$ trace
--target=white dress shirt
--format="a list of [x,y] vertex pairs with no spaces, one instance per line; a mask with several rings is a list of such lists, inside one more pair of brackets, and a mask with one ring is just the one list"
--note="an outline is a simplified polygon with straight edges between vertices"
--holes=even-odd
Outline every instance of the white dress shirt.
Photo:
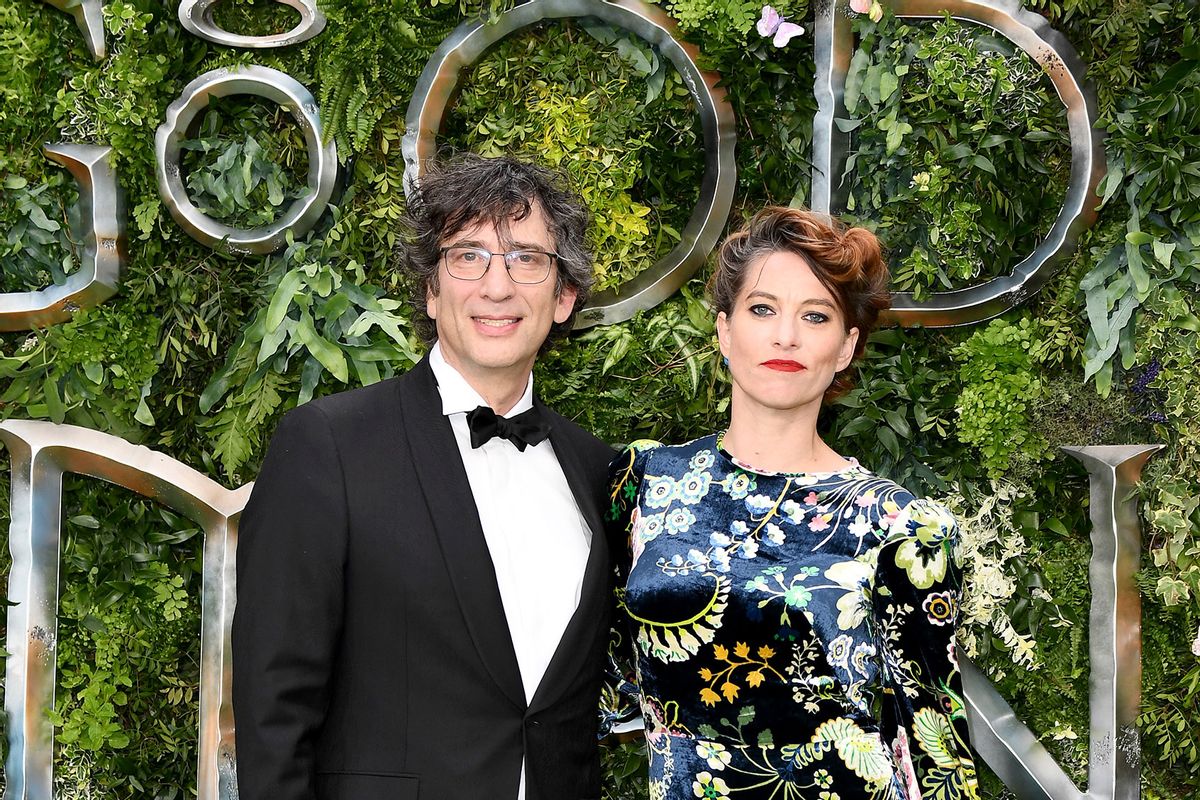
[[[471,410],[488,404],[445,359],[437,343],[428,357],[441,395],[443,415],[448,416],[460,452],[495,571],[500,594],[520,672],[527,704],[532,698],[579,602],[591,540],[591,531],[579,509],[549,440],[519,451],[510,441],[497,437],[473,449],[465,416]],[[510,417],[532,408],[533,380],[531,375],[522,398],[504,415]],[[523,761],[518,800],[525,800],[525,773]]]

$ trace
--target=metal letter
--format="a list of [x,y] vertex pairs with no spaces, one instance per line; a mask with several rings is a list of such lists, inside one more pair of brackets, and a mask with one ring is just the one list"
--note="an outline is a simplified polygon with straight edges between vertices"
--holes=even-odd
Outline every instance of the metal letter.
[[300,43],[320,35],[326,24],[326,17],[312,0],[276,0],[300,12],[301,22],[291,30],[283,33],[265,36],[250,36],[235,34],[221,28],[215,23],[213,8],[220,0],[182,0],[177,13],[184,28],[196,36],[217,44],[232,47],[251,49],[280,48]]
[[[198,77],[185,87],[183,94],[168,107],[165,121],[157,129],[155,144],[159,191],[171,214],[191,237],[211,248],[227,248],[230,252],[265,254],[276,251],[285,245],[288,230],[298,237],[310,230],[323,213],[334,189],[338,166],[335,143],[322,143],[322,128],[316,101],[308,90],[287,74],[264,66],[252,65],[213,70]],[[250,94],[274,101],[290,112],[300,126],[306,140],[309,165],[308,176],[308,195],[298,199],[272,224],[248,230],[233,228],[204,215],[188,198],[180,167],[181,145],[196,118],[207,106],[210,97],[224,97],[238,94]]]
[[62,484],[64,472],[104,479],[162,503],[198,523],[204,531],[198,786],[199,800],[235,799],[233,719],[230,697],[230,658],[228,639],[235,598],[234,558],[238,518],[249,496],[251,484],[229,491],[195,470],[164,455],[104,433],[80,427],[25,420],[10,420],[0,423],[0,435],[12,458],[12,490],[10,544],[12,563],[8,589],[7,648],[4,707],[10,721],[6,800],[53,800],[53,730],[47,713],[54,705]]
[[16,331],[48,326],[69,320],[76,309],[97,305],[116,293],[126,252],[125,223],[122,194],[112,164],[111,147],[64,143],[45,145],[44,152],[52,160],[66,167],[76,180],[79,190],[78,208],[81,230],[76,233],[83,243],[80,266],[63,284],[34,291],[0,294],[0,331]]
[[419,178],[422,167],[435,154],[435,140],[463,69],[474,64],[490,46],[519,30],[544,20],[593,17],[630,32],[654,46],[678,69],[699,108],[704,134],[706,165],[698,202],[674,250],[616,291],[599,292],[577,316],[576,329],[624,321],[670,297],[699,268],[718,241],[731,207],[736,180],[734,155],[735,135],[733,111],[718,85],[719,75],[698,68],[698,48],[675,37],[676,23],[659,8],[637,0],[531,0],[502,13],[493,24],[478,20],[461,23],[440,45],[421,74],[407,112],[407,132],[401,145],[406,164],[405,185],[409,190]]
[[[1066,108],[1072,152],[1072,166],[1065,203],[1045,240],[1007,276],[1000,276],[970,288],[932,294],[926,301],[916,301],[911,293],[895,293],[888,319],[906,326],[940,327],[969,324],[989,319],[1022,303],[1042,288],[1074,247],[1080,233],[1094,222],[1099,199],[1095,191],[1106,170],[1101,134],[1095,127],[1097,112],[1094,97],[1083,81],[1085,67],[1068,40],[1051,28],[1044,16],[1022,9],[1017,0],[884,0],[897,17],[934,19],[948,12],[955,19],[985,25],[1015,43],[1045,70]],[[837,182],[845,164],[849,135],[838,132],[834,118],[845,115],[844,88],[853,45],[847,0],[828,0],[815,8],[816,77],[814,90],[819,108],[814,125],[812,204],[817,211],[836,212],[845,202]]]
[[106,55],[106,50],[102,12],[102,0],[43,0],[48,4],[73,16],[79,29],[83,33],[86,44],[93,57],[97,60],[103,60]]
[[1092,555],[1089,570],[1091,592],[1089,638],[1090,670],[1090,721],[1089,786],[1086,793],[1080,791],[980,671],[964,657],[962,667],[972,742],[980,755],[1020,800],[1135,800],[1140,797],[1140,738],[1135,724],[1141,693],[1141,602],[1134,579],[1140,552],[1140,531],[1135,490],[1143,465],[1161,445],[1117,446],[1063,447],[1064,451],[1082,462],[1089,471]]

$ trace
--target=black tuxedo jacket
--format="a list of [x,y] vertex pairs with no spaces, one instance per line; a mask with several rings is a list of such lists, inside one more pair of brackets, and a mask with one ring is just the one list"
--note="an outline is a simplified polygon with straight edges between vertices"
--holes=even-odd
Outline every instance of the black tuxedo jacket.
[[237,558],[237,605],[232,630],[233,684],[238,776],[241,800],[515,800],[523,756],[526,761],[527,800],[571,800],[600,797],[597,712],[609,609],[609,559],[600,512],[611,448],[542,405],[552,425],[550,442],[593,535],[579,605],[531,702],[527,704],[494,572],[461,458],[427,360],[405,376],[308,403],[287,414],[275,434],[241,522]]

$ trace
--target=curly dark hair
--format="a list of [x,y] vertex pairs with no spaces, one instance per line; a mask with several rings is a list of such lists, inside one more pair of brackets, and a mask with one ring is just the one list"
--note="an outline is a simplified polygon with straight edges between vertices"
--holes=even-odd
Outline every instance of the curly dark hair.
[[[736,300],[744,286],[749,268],[775,252],[789,252],[804,258],[818,279],[832,294],[843,316],[846,331],[857,327],[859,334],[851,363],[858,360],[864,351],[868,336],[876,327],[880,313],[890,307],[889,274],[880,243],[873,233],[863,228],[848,226],[836,218],[807,210],[769,205],[756,213],[742,229],[728,236],[720,247],[717,266],[710,280],[709,287],[717,312],[731,313]],[[853,378],[849,366],[837,374],[824,396],[828,402],[852,388]]]
[[557,254],[556,297],[568,286],[578,293],[570,316],[564,322],[553,324],[541,352],[553,341],[571,330],[576,312],[586,303],[593,283],[592,256],[585,239],[591,217],[579,195],[569,188],[563,174],[509,157],[487,158],[472,154],[463,154],[430,163],[409,198],[406,225],[410,235],[401,245],[401,262],[417,312],[415,328],[427,345],[437,340],[436,325],[427,313],[427,290],[437,295],[441,246],[448,238],[479,223],[487,222],[504,231],[511,221],[525,219],[537,206],[546,220]]

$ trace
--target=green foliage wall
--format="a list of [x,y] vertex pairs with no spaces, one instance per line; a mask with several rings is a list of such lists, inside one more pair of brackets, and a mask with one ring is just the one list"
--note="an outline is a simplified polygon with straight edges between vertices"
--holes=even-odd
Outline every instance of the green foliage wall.
[[[325,33],[286,51],[236,51],[207,44],[181,29],[174,2],[111,0],[103,7],[110,56],[93,63],[71,18],[36,0],[0,0],[0,291],[23,291],[62,281],[75,267],[71,180],[39,154],[44,140],[112,144],[129,206],[130,255],[120,295],[60,326],[0,337],[0,415],[90,426],[156,448],[234,487],[252,478],[278,416],[308,398],[402,373],[420,356],[393,256],[404,206],[399,145],[415,79],[437,43],[467,15],[499,13],[504,1],[327,0]],[[854,390],[828,410],[821,424],[837,450],[953,506],[965,525],[970,573],[963,644],[1081,785],[1087,777],[1087,480],[1055,449],[1062,444],[1165,442],[1143,485],[1144,791],[1149,798],[1200,794],[1200,661],[1192,649],[1200,618],[1200,383],[1195,356],[1200,349],[1200,48],[1197,0],[1031,0],[1089,63],[1109,152],[1100,218],[1055,280],[1031,302],[988,324],[942,331],[891,329],[876,334]],[[924,294],[1006,273],[1049,228],[1063,195],[1070,157],[1062,110],[1036,65],[995,37],[948,20],[912,24],[854,17],[859,41],[846,91],[854,139],[848,173],[851,218],[875,229],[890,247],[896,288]],[[60,619],[57,782],[60,797],[184,797],[194,793],[200,539],[192,523],[120,491],[78,478],[67,484]],[[466,78],[442,141],[451,147],[534,156],[567,169],[593,206],[599,283],[618,286],[672,247],[697,195],[703,148],[691,100],[671,65],[641,42],[597,23],[547,25],[495,46]],[[270,258],[226,256],[196,244],[169,218],[154,187],[153,131],[185,84],[209,68],[255,62],[285,71],[313,90],[344,165],[340,196],[313,233]],[[643,436],[679,441],[723,426],[728,395],[700,275],[672,299],[628,322],[573,335],[538,365],[538,388],[547,401],[615,444]],[[765,204],[806,201],[814,108],[811,35],[777,48],[753,29],[761,5],[740,0],[666,0],[664,6],[723,78],[738,124],[736,221]],[[185,151],[189,191],[209,214],[241,225],[269,219],[302,190],[307,154],[291,119],[265,104],[233,97],[210,110]],[[290,28],[291,12],[265,0],[218,4],[217,21],[232,31],[266,33]],[[636,744],[609,753],[608,794],[643,797]],[[783,15],[812,27],[808,4],[794,0],[776,5]],[[8,528],[6,475],[0,488],[0,531]],[[987,779],[988,796],[1005,796],[996,780]]]

